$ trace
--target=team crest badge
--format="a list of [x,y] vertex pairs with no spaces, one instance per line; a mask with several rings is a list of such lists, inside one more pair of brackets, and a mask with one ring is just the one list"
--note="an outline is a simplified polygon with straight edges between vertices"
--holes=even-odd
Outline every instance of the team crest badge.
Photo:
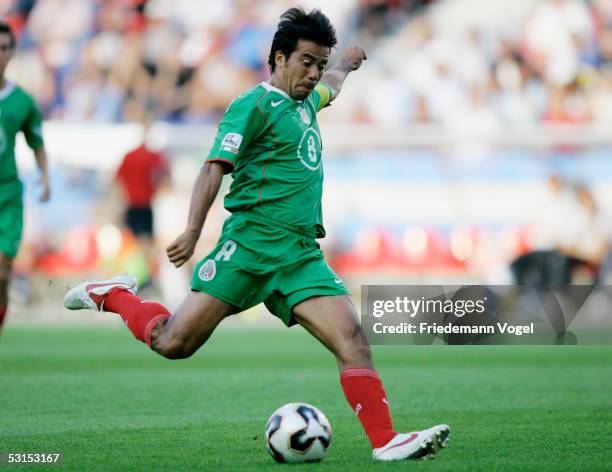
[[312,122],[311,121],[310,117],[307,112],[303,107],[299,107],[298,109],[298,113],[299,113],[302,120],[306,125],[308,125]]
[[199,278],[204,281],[210,281],[215,277],[216,273],[216,264],[214,260],[210,259],[205,262],[200,268],[198,274]]

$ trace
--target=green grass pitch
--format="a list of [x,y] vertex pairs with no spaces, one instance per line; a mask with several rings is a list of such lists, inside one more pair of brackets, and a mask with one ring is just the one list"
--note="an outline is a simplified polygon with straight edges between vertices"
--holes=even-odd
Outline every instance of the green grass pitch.
[[[0,452],[64,452],[64,470],[87,471],[271,470],[390,471],[395,470],[444,471],[561,471],[612,470],[612,455],[609,443],[612,420],[612,347],[586,346],[562,347],[422,346],[373,348],[378,369],[384,380],[398,430],[420,429],[444,421],[452,426],[451,444],[432,461],[413,463],[373,463],[364,433],[341,393],[335,363],[331,355],[300,329],[272,330],[221,328],[193,358],[181,361],[164,360],[133,339],[126,329],[29,328],[8,326],[0,339]],[[277,407],[292,401],[310,402],[323,410],[331,421],[334,433],[331,449],[322,464],[276,465],[264,447],[263,432],[265,421]],[[25,470],[11,466],[5,470]]]

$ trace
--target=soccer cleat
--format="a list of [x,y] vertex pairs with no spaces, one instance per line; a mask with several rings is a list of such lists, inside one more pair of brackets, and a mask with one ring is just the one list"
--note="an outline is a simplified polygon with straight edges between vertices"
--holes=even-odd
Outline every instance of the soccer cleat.
[[112,278],[98,282],[94,281],[84,282],[74,287],[65,295],[63,303],[66,308],[72,310],[89,309],[102,311],[105,298],[112,290],[126,290],[133,294],[137,293],[137,284],[135,278],[127,274],[121,274]]
[[448,442],[450,437],[450,427],[445,424],[437,425],[433,427],[428,429],[427,431],[434,435],[434,445],[436,449],[436,452],[443,448],[447,447]]
[[373,450],[373,459],[381,461],[391,461],[408,459],[421,460],[433,458],[436,452],[441,448],[446,447],[450,434],[450,429],[448,425],[438,425],[422,431],[398,434],[384,446]]

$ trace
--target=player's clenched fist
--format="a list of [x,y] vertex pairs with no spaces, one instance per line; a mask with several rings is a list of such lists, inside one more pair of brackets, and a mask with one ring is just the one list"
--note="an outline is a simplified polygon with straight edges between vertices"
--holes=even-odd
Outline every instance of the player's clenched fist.
[[340,62],[342,66],[351,71],[357,70],[361,65],[363,60],[367,59],[364,49],[358,46],[352,46],[343,50]]
[[193,254],[197,239],[191,232],[185,232],[176,238],[176,240],[167,247],[167,254],[170,261],[172,263],[177,267],[182,266]]

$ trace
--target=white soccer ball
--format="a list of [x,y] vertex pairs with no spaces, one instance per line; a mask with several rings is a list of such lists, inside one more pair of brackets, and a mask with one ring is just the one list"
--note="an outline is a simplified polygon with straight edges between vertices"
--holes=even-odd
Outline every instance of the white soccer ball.
[[291,403],[281,407],[272,414],[266,425],[265,436],[268,449],[273,458],[278,462],[287,462],[291,463],[319,461],[323,459],[331,443],[332,431],[329,421],[321,411],[312,405],[301,403]]

